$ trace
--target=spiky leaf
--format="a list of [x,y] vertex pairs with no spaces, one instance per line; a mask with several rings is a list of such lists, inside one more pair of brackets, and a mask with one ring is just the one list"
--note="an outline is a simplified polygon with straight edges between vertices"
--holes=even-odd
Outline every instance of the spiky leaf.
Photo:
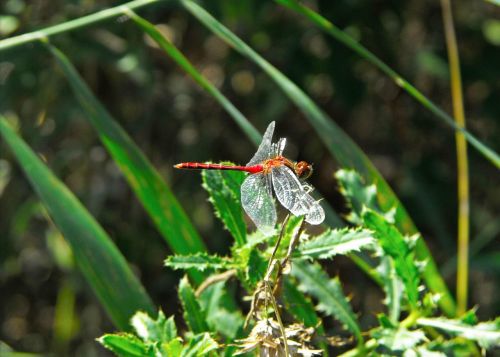
[[240,193],[240,188],[245,176],[244,172],[233,171],[211,170],[205,170],[202,172],[203,182],[203,186],[210,196],[210,201],[214,207],[216,215],[220,218],[227,230],[231,233],[235,240],[237,245],[242,246],[246,241],[246,225],[243,216]]
[[207,253],[198,253],[191,255],[179,255],[169,256],[164,262],[165,266],[170,267],[176,270],[179,269],[196,269],[200,271],[203,271],[207,269],[212,269],[216,270],[223,269],[228,269],[234,266],[233,265],[228,258],[221,257],[214,255],[210,255]]
[[155,342],[159,341],[164,342],[169,342],[177,337],[177,331],[173,315],[167,320],[161,309],[156,320],[152,318],[147,314],[141,311],[136,313],[131,320],[131,323],[137,335],[144,341],[150,341]]
[[200,357],[207,356],[208,353],[215,350],[219,348],[218,343],[213,339],[212,339],[208,333],[202,333],[204,334],[199,334],[195,336],[189,341],[189,345],[184,348],[180,355],[182,357]]
[[402,280],[396,273],[394,262],[390,257],[383,256],[377,270],[382,280],[385,297],[384,302],[388,309],[389,319],[396,324],[399,319],[404,286]]
[[383,329],[378,329],[373,332],[372,335],[377,341],[380,347],[379,352],[385,352],[400,353],[408,349],[415,347],[426,339],[424,332],[420,330],[411,331],[404,328],[395,329],[389,328],[381,328]]
[[319,303],[317,309],[328,315],[334,316],[337,319],[361,341],[362,339],[360,327],[356,317],[352,310],[348,300],[343,293],[341,284],[338,278],[330,279],[318,264],[312,264],[302,261],[294,261],[292,268],[292,275],[298,279],[300,284],[299,288],[302,292],[310,294],[317,299]]
[[459,336],[467,339],[476,341],[481,347],[486,348],[496,347],[500,346],[500,318],[496,318],[495,320],[486,322],[479,323],[475,325],[470,325],[460,320],[456,320],[443,318],[421,318],[416,321],[421,326],[432,327],[446,332],[454,336]]
[[297,286],[295,281],[292,281],[288,278],[284,280],[284,291],[283,298],[287,309],[295,318],[297,320],[303,323],[307,327],[315,327],[319,324],[320,320],[314,308],[314,306],[311,300],[298,290]]
[[184,312],[183,316],[185,320],[191,331],[197,334],[204,332],[209,330],[206,320],[206,313],[201,307],[195,295],[195,293],[186,276],[181,280],[179,287],[178,293]]
[[336,255],[345,255],[345,254],[361,250],[363,248],[370,248],[374,242],[373,234],[368,230],[364,229],[355,229],[346,228],[342,229],[328,230],[322,234],[311,239],[299,245],[296,256],[314,259],[325,259],[330,258]]
[[395,268],[398,275],[402,280],[404,284],[409,303],[413,307],[417,307],[418,297],[418,288],[420,279],[418,269],[415,263],[415,254],[410,248],[402,235],[395,226],[391,224],[381,215],[370,209],[366,209],[363,213],[363,221],[366,227],[372,230],[374,235],[377,239],[385,254],[391,257],[394,261]]
[[118,356],[123,357],[138,357],[149,356],[153,357],[154,353],[153,348],[147,345],[142,341],[134,335],[130,334],[107,334],[97,339],[98,342]]
[[240,333],[244,322],[244,318],[238,308],[227,299],[228,294],[225,288],[225,281],[221,281],[210,286],[204,290],[199,299],[201,305],[206,312],[206,320],[211,330],[211,331],[218,332],[232,340]]
[[377,190],[375,184],[367,185],[364,181],[360,174],[353,170],[347,169],[340,169],[335,173],[335,177],[338,181],[340,186],[340,191],[347,201],[351,211],[345,218],[354,224],[361,224],[362,221],[361,216],[363,207],[365,206],[374,210],[374,211],[381,212],[381,210],[377,200]]

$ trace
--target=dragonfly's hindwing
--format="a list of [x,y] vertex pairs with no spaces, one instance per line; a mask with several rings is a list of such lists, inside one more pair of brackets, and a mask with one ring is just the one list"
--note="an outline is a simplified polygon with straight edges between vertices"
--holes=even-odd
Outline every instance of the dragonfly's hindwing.
[[309,207],[303,206],[302,197],[306,194],[300,182],[293,171],[285,165],[272,168],[271,172],[274,191],[280,203],[293,214],[298,216],[307,214]]
[[255,224],[259,230],[265,234],[270,234],[274,229],[277,219],[276,209],[269,186],[267,174],[257,173],[248,176],[241,185],[241,199],[242,205],[245,211]]

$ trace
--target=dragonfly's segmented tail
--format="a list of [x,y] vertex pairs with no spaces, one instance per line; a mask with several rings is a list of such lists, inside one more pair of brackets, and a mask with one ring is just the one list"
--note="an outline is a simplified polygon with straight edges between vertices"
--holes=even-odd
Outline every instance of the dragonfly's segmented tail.
[[207,163],[188,162],[184,163],[181,163],[174,165],[174,168],[181,169],[189,169],[220,170],[224,170],[243,171],[251,173],[257,173],[263,171],[263,166],[261,165],[246,166],[232,165],[219,164]]

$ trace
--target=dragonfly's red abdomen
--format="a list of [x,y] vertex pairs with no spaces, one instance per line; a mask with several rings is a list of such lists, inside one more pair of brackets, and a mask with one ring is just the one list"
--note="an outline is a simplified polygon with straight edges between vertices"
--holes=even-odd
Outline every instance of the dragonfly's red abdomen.
[[188,162],[184,163],[174,165],[174,168],[181,169],[194,169],[217,170],[226,170],[243,171],[251,173],[257,173],[263,171],[263,165],[244,166],[219,164],[207,163]]

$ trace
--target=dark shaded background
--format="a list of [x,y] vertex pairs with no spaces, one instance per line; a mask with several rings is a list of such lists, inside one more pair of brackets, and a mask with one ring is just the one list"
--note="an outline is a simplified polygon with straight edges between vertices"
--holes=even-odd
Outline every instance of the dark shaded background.
[[[203,6],[299,85],[362,147],[394,189],[424,235],[452,290],[456,272],[451,261],[456,251],[456,168],[454,136],[451,130],[370,65],[296,15],[270,1],[207,1]],[[227,114],[168,58],[148,41],[132,22],[120,18],[52,38],[53,42],[68,55],[100,100],[120,122],[170,184],[212,252],[226,253],[232,240],[213,215],[198,174],[173,171],[172,164],[182,161],[229,160],[245,164],[255,149]],[[38,152],[100,222],[135,269],[154,300],[168,315],[179,313],[175,291],[180,275],[161,266],[169,251],[93,131],[51,56],[40,45],[30,45],[0,53],[0,111],[20,124],[23,137]],[[90,356],[104,351],[93,339],[114,329],[84,281],[75,270],[66,244],[47,219],[40,203],[4,145],[0,143],[0,339],[20,351],[65,353]],[[289,137],[288,156],[314,162],[316,171],[310,180],[339,212],[346,212],[332,175],[337,166],[302,115],[259,69],[223,44],[183,10],[167,3],[138,11],[161,28],[187,56],[262,132],[271,120],[277,120],[277,135]],[[439,1],[323,1],[316,3],[317,10],[364,44],[442,107],[450,111],[449,81]],[[466,113],[469,129],[499,153],[500,81],[500,9],[484,1],[454,1],[455,18],[462,64]],[[478,315],[483,320],[500,314],[499,293],[500,254],[498,250],[500,186],[498,170],[470,148],[471,212],[471,239],[476,247],[470,278],[470,306],[479,305]],[[45,1],[1,0],[0,5],[0,36],[7,37],[69,20],[118,3],[114,1]],[[337,259],[328,267],[332,273],[339,273],[365,328],[373,324],[383,295],[349,260]],[[482,247],[473,241],[485,240]]]

